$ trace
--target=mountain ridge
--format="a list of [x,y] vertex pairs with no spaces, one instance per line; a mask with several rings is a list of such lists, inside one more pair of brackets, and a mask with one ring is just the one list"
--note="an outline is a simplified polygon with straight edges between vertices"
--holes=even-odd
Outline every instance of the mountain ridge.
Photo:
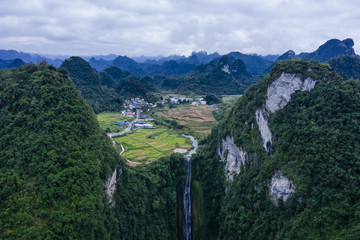
[[360,121],[360,82],[343,79],[327,65],[312,61],[296,60],[279,61],[262,81],[251,86],[239,100],[221,123],[215,127],[196,157],[195,177],[204,190],[194,193],[202,195],[206,199],[204,209],[198,210],[206,213],[201,221],[205,223],[203,239],[235,239],[239,237],[243,239],[296,239],[300,230],[303,234],[300,239],[356,239],[359,229],[356,200],[359,193],[356,188],[344,186],[356,186],[360,181],[353,164],[360,162],[359,153],[352,150],[359,145],[358,128]]

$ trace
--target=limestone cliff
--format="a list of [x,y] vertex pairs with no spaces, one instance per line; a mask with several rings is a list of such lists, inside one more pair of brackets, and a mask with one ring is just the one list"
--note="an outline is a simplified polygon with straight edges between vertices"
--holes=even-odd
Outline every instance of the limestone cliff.
[[286,106],[291,99],[291,95],[296,91],[309,91],[315,87],[315,85],[318,80],[314,80],[308,77],[301,81],[301,75],[296,74],[282,73],[280,77],[275,80],[267,89],[267,99],[265,103],[262,107],[257,109],[255,112],[256,119],[262,139],[262,144],[264,148],[269,153],[271,148],[272,142],[272,135],[270,130],[268,126],[268,120],[269,114],[272,114]]
[[358,212],[360,193],[357,186],[360,185],[359,169],[360,153],[360,85],[358,81],[342,78],[327,65],[314,61],[296,59],[277,62],[268,75],[260,82],[250,87],[220,123],[212,130],[212,134],[206,139],[206,146],[200,147],[196,163],[197,168],[194,174],[203,187],[206,236],[210,236],[215,239],[298,239],[301,233],[301,239],[358,239],[360,226]]
[[[107,195],[109,202],[113,208],[114,207],[116,203],[114,198],[113,197],[116,190],[117,174],[117,169],[115,169],[112,174],[107,180],[105,184],[106,189],[105,191]],[[122,170],[120,167],[119,175],[121,175],[122,171]]]
[[240,147],[236,146],[232,137],[228,135],[225,139],[222,139],[222,143],[221,147],[218,148],[218,154],[220,157],[221,161],[226,162],[224,170],[224,172],[226,176],[227,181],[232,181],[235,174],[239,173],[241,164],[244,164],[246,160],[246,152]]
[[270,189],[270,198],[272,202],[276,205],[278,205],[278,201],[281,197],[284,202],[286,202],[289,197],[296,191],[295,187],[292,181],[287,178],[281,171],[277,171],[273,176],[271,180]]

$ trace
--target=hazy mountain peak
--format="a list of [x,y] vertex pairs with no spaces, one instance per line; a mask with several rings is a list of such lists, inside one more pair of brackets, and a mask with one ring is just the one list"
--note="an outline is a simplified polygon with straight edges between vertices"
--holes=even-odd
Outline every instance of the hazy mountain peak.
[[355,52],[353,48],[354,44],[353,40],[349,38],[343,40],[342,41],[338,39],[331,39],[326,42],[322,45],[315,51],[310,53],[300,53],[297,57],[303,58],[314,59],[323,62],[327,61],[332,58],[335,57],[345,55],[351,55],[349,56],[355,55]]
[[296,55],[294,51],[292,50],[290,50],[286,52],[279,57],[278,58],[277,60],[290,60],[296,58]]

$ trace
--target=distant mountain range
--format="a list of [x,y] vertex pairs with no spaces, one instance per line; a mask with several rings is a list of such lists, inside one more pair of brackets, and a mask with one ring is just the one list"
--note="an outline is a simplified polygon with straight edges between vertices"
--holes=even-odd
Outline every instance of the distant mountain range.
[[226,94],[242,94],[247,87],[256,82],[256,78],[254,77],[248,72],[244,63],[241,59],[231,59],[231,56],[225,55],[219,59],[221,60],[215,59],[208,63],[202,64],[198,66],[192,71],[187,74],[179,76],[158,77],[154,77],[154,81],[163,89],[169,91],[188,94],[192,93],[199,94],[215,94],[219,95]]
[[158,92],[162,90],[180,93],[211,94],[242,94],[247,87],[257,82],[270,71],[277,61],[299,58],[316,60],[322,62],[329,62],[332,68],[342,75],[359,79],[360,74],[358,68],[360,61],[353,48],[354,44],[352,39],[339,40],[331,39],[312,52],[296,54],[294,51],[290,50],[281,55],[272,55],[262,56],[254,54],[245,54],[238,52],[233,52],[220,56],[217,52],[210,54],[204,51],[194,52],[188,57],[176,55],[166,56],[132,58],[113,54],[108,55],[88,56],[83,58],[77,57],[71,57],[64,61],[60,58],[52,59],[36,54],[23,53],[12,50],[0,50],[0,69],[8,69],[21,66],[27,63],[37,63],[44,61],[57,67],[63,67],[67,69],[75,85],[85,99],[93,108],[96,113],[104,110],[114,110],[104,106],[111,106],[116,109],[121,108],[122,98],[137,97],[145,98],[150,101],[154,100],[153,92]]
[[20,52],[13,50],[0,50],[0,59],[3,60],[11,60],[20,59],[25,63],[29,63],[31,62],[36,64],[44,60],[45,61],[49,64],[54,65],[52,66],[58,67],[60,66],[63,60],[64,59],[54,59],[48,58],[44,56],[41,56],[37,54],[33,54]]
[[79,57],[72,57],[65,60],[59,69],[66,69],[76,88],[80,93],[85,101],[92,107],[95,113],[106,111],[118,111],[122,108],[123,100],[135,97],[140,97],[148,101],[152,102],[156,100],[153,93],[160,91],[159,87],[154,83],[152,78],[146,77],[140,79],[129,72],[121,69],[115,66],[111,66],[103,71],[98,72],[85,60]]
[[[204,51],[194,52],[188,57],[177,55],[149,57],[144,56],[133,58],[112,54],[107,55],[85,56],[82,58],[88,61],[92,67],[99,71],[101,71],[113,65],[125,70],[129,71],[136,76],[141,77],[146,75],[150,76],[161,75],[169,76],[170,75],[182,75],[190,72],[200,65],[215,60],[219,63],[221,56],[217,52],[210,54]],[[253,75],[263,75],[267,73],[277,60],[285,60],[297,58],[312,59],[322,62],[326,62],[332,58],[344,55],[352,56],[356,55],[353,48],[354,44],[353,40],[349,38],[344,40],[332,39],[320,46],[316,51],[308,53],[301,53],[296,55],[294,51],[290,50],[281,55],[269,55],[263,56],[255,54],[245,54],[238,52],[232,52],[227,54],[231,63],[233,59],[241,59],[244,63],[248,71]],[[6,61],[13,61],[20,58],[24,63],[37,63],[45,61],[54,66],[59,67],[67,56],[58,56],[48,57],[37,54],[24,53],[13,50],[0,50],[0,69],[7,69],[11,62],[3,62]]]
[[178,75],[185,74],[196,68],[199,65],[220,57],[219,53],[208,54],[204,51],[200,52],[194,52],[187,58],[183,56],[174,55],[167,57],[154,58],[141,57],[137,62],[133,59],[126,56],[119,56],[112,60],[98,59],[93,57],[88,61],[93,67],[99,71],[103,70],[108,67],[112,66],[116,66],[122,69],[127,70],[131,72],[135,75],[140,77],[147,75],[151,76],[158,75]]
[[312,60],[316,60],[322,62],[326,62],[335,57],[344,56],[342,55],[351,56],[356,56],[355,52],[353,48],[355,42],[351,39],[349,38],[341,41],[337,39],[333,39],[329,40],[318,48],[316,51],[308,53],[301,53],[295,56],[295,52],[291,50],[288,51],[279,57],[278,60],[285,60],[297,58],[307,59]]
[[17,58],[17,59],[8,60],[4,60],[0,59],[0,69],[10,69],[12,68],[19,67],[25,64],[21,59]]

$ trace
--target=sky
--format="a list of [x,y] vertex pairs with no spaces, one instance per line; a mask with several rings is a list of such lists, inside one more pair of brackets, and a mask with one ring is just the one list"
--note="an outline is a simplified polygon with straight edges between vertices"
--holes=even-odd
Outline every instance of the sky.
[[339,39],[352,38],[355,43],[355,52],[360,53],[360,1],[355,0],[210,0],[56,0],[0,0],[0,49],[12,49],[25,52],[60,55],[92,55],[113,54],[132,56],[167,56],[172,54],[189,55],[193,51],[206,50],[209,54],[216,51],[222,55],[236,50],[243,53],[272,54],[281,54],[291,49],[297,53],[304,52],[312,52],[329,39],[335,38]]

